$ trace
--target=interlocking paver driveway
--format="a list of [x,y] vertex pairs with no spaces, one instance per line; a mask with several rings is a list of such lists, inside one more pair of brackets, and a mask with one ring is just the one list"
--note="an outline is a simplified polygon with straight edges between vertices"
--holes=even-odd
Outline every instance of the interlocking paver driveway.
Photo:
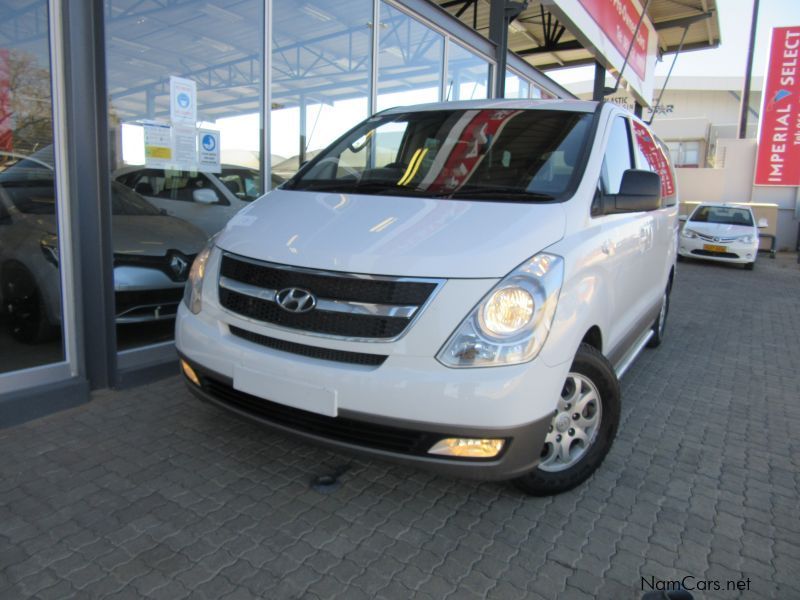
[[[126,391],[100,394],[87,406],[0,432],[0,597],[235,598],[407,598],[640,598],[642,579],[750,580],[750,592],[696,593],[698,598],[800,598],[800,440],[800,271],[791,256],[772,261],[762,258],[754,273],[715,265],[679,264],[667,339],[661,349],[645,352],[625,378],[623,416],[618,439],[602,468],[589,482],[571,493],[547,499],[524,498],[510,486],[448,479],[378,461],[351,459],[269,432],[193,400],[177,378]],[[327,494],[309,488],[309,481],[344,464],[351,464],[339,489]]]

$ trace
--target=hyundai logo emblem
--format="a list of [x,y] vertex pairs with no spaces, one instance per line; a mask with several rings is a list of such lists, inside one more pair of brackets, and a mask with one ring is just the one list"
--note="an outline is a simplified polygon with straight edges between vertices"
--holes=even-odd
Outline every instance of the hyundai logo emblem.
[[277,293],[275,298],[277,303],[280,307],[288,312],[299,314],[308,312],[316,306],[317,298],[310,292],[301,288],[286,288],[281,290]]

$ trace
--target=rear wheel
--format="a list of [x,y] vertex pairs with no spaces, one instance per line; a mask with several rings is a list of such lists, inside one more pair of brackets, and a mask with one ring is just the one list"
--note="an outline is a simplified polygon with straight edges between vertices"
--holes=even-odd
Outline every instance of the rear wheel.
[[559,397],[545,441],[538,466],[530,472],[514,480],[515,485],[527,494],[538,496],[557,494],[572,489],[587,479],[600,465],[610,449],[618,427],[620,412],[620,394],[618,380],[611,365],[601,353],[587,344],[581,344]]
[[54,328],[48,321],[41,294],[31,273],[23,265],[14,264],[5,266],[2,273],[2,287],[3,307],[6,314],[8,332],[17,341],[28,343],[33,343],[46,340],[53,336]]

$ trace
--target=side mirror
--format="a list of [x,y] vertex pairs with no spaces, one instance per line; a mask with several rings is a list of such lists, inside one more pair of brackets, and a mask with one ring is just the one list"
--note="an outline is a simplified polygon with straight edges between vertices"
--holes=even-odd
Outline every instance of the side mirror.
[[766,218],[762,218],[758,220],[758,228],[764,228],[768,227],[768,222]]
[[193,191],[192,197],[194,202],[201,204],[213,204],[218,203],[219,199],[216,193],[213,189],[207,188],[200,188]]
[[661,207],[661,199],[660,195],[661,187],[660,177],[657,173],[646,170],[629,169],[624,172],[618,194],[606,196],[604,203],[604,213],[609,214],[655,210]]
[[688,219],[688,215],[682,214],[683,215],[679,215],[678,219],[682,222],[686,222]]

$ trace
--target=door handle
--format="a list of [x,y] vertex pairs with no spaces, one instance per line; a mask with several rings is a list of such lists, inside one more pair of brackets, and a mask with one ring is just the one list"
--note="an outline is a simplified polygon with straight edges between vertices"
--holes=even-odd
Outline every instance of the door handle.
[[602,243],[601,250],[604,254],[609,255],[611,254],[612,250],[610,242],[607,240]]

